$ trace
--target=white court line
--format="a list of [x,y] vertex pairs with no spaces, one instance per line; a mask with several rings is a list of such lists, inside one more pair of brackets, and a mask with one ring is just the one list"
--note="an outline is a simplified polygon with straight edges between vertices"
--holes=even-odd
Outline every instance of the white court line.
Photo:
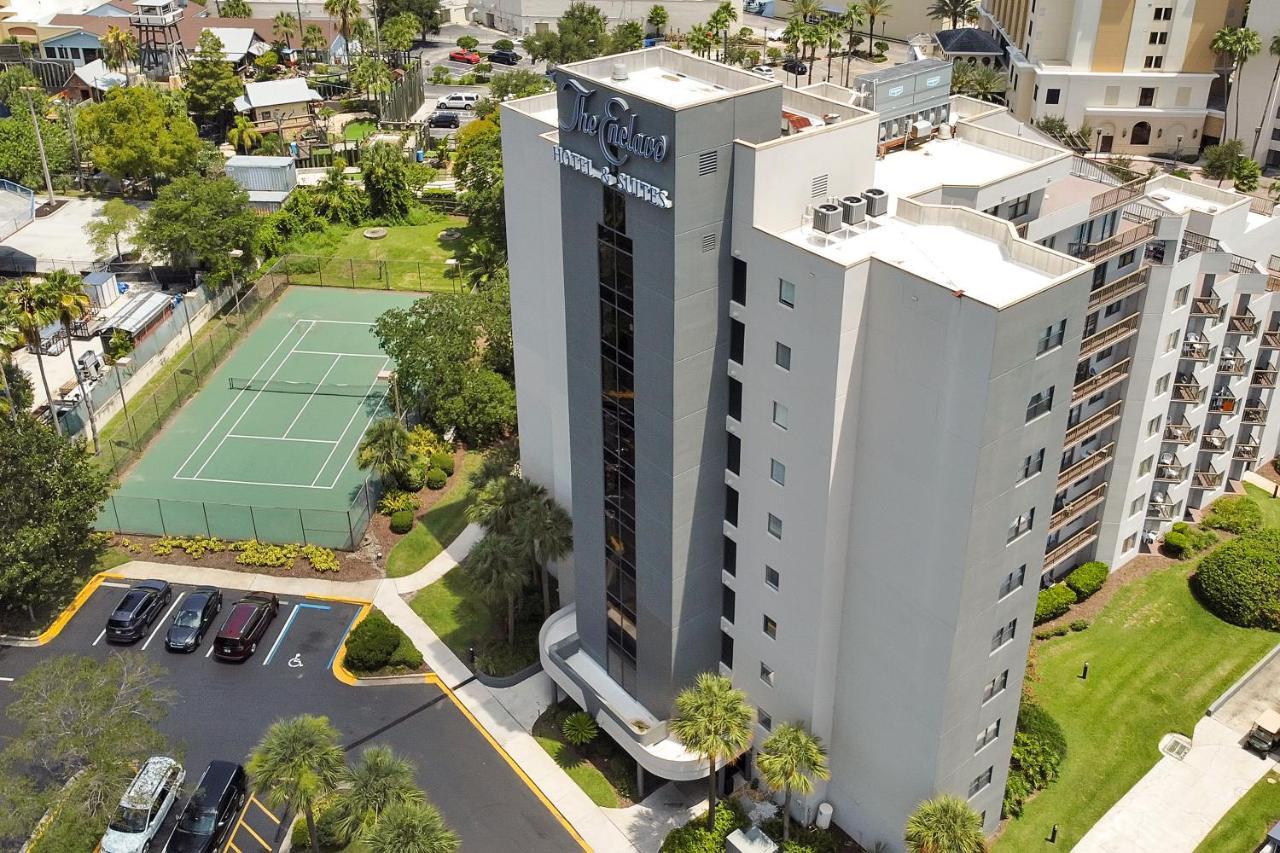
[[296,604],[291,611],[289,617],[263,661],[263,666],[265,666],[271,661],[276,650],[282,641],[299,610]]
[[[359,446],[359,440],[353,445],[351,450],[341,466],[339,467],[334,479],[327,488],[332,489],[336,487],[337,483],[350,460],[355,453]],[[379,402],[379,406],[387,400],[387,394],[384,393]],[[365,426],[366,430],[375,416],[371,415]],[[377,410],[374,411],[376,416]]]
[[120,588],[124,588],[126,589],[131,588],[131,584],[120,582],[103,581],[100,585],[101,587]]
[[242,439],[249,439],[269,441],[297,442],[304,443],[315,443],[332,445],[338,443],[337,441],[329,440],[302,438],[294,438],[271,436],[233,433],[228,435],[227,438]]
[[281,437],[287,439],[291,431],[308,407],[325,381],[332,371],[341,360],[341,355],[335,354],[332,362],[330,366],[322,376],[312,393],[308,395],[302,406]]
[[0,682],[13,682],[15,679],[11,677],[0,677]]
[[309,320],[314,323],[338,324],[361,325],[371,327],[376,324],[371,321],[355,321],[343,320],[321,319]]
[[267,486],[272,487],[318,489],[327,489],[332,487],[319,486],[302,484],[293,484],[274,482],[248,481],[242,480],[194,477],[183,477],[179,478],[175,477],[175,479],[197,482],[206,482],[239,485]]
[[92,646],[97,646],[100,641],[104,638],[106,629],[104,628],[97,638],[93,641]]
[[311,350],[296,350],[295,354],[305,354],[324,355],[354,358],[385,358],[385,354],[369,354],[349,353],[325,351]]
[[[242,389],[211,426],[199,443],[197,443],[189,455],[175,472],[172,479],[189,479],[178,476],[209,438],[222,421],[238,403],[241,397],[248,389]],[[280,341],[251,377],[251,382],[264,369],[279,349],[289,338],[302,320],[296,320],[292,326],[285,332]]]
[[[289,360],[290,357],[314,326],[309,326],[294,344],[289,351],[265,381],[264,386],[272,380]],[[251,409],[263,392],[260,388],[229,429],[228,434],[234,433],[239,424]],[[199,478],[200,474],[216,456],[227,438],[225,434],[218,444],[195,473],[195,478]]]
[[158,625],[142,646],[141,650],[145,651],[155,637],[167,623],[172,613],[176,608],[186,593],[180,593],[162,619],[158,620]]
[[[338,438],[340,442],[349,430],[352,424],[355,420],[360,411],[360,407],[358,405]],[[338,446],[336,443],[329,455],[320,468],[312,483],[313,486],[318,479],[336,451]],[[368,394],[370,394],[377,383],[377,375],[367,390],[366,395],[363,399],[367,400]],[[382,403],[386,398],[386,393],[384,393],[379,403],[379,409]],[[335,487],[338,477],[335,477],[334,483],[327,488],[331,489]],[[366,429],[368,424],[372,421],[374,415],[371,414],[366,424]],[[391,361],[388,357],[384,362],[383,369]],[[344,462],[343,466],[339,470],[339,476],[346,463]],[[353,446],[351,453],[353,453],[357,447]],[[374,414],[379,410],[375,407]],[[349,453],[348,459],[351,457]]]

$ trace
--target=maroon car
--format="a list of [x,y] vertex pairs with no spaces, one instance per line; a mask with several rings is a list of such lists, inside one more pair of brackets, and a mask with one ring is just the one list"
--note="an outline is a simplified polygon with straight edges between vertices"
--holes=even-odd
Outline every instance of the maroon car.
[[220,659],[232,661],[242,661],[254,654],[260,641],[278,612],[279,602],[274,593],[248,593],[233,605],[214,642],[214,655]]

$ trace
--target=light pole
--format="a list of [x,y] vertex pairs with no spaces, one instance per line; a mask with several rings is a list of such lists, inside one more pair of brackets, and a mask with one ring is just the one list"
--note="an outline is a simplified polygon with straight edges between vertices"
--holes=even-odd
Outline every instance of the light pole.
[[55,203],[54,194],[45,149],[43,144],[42,135],[37,118],[32,93],[43,91],[37,87],[24,86],[19,88],[26,94],[29,106],[39,153],[48,196],[48,202],[51,208]]
[[123,389],[123,382],[121,377],[122,371],[132,363],[132,358],[128,356],[123,356],[114,360],[114,364],[119,394],[122,405],[122,412],[128,422],[135,449],[137,449],[137,438],[135,429],[127,409],[127,401]]
[[1100,142],[1102,134],[1102,129],[1095,129],[1095,148],[1094,152],[1095,156],[1095,159],[1098,159],[1100,151]]
[[[238,285],[235,273],[235,268],[237,263],[243,255],[243,250],[239,249],[232,249],[227,253],[232,262],[231,267],[232,289],[234,294]],[[242,297],[236,297],[236,307],[237,313],[243,317],[242,301]]]
[[1174,158],[1180,165],[1180,154],[1182,143],[1184,138],[1182,134],[1178,134],[1176,137],[1175,158]]

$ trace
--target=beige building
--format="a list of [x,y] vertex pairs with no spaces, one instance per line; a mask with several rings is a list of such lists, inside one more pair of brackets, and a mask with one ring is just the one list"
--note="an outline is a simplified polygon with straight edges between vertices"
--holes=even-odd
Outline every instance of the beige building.
[[1018,118],[1029,121],[1055,116],[1064,118],[1070,128],[1090,127],[1089,144],[1099,150],[1138,154],[1176,154],[1192,152],[1221,139],[1226,78],[1230,68],[1216,57],[1210,46],[1214,33],[1223,26],[1241,24],[1245,0],[1036,0],[983,0],[982,27],[992,30],[1007,50],[1010,68],[1009,106]]

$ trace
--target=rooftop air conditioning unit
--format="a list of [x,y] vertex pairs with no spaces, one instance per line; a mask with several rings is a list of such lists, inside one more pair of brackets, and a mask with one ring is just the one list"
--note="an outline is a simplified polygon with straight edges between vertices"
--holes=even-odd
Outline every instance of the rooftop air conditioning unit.
[[886,192],[878,188],[868,188],[861,195],[866,203],[866,211],[868,216],[877,217],[885,215],[888,211],[888,198]]
[[866,201],[859,195],[848,195],[840,199],[840,205],[842,209],[842,219],[845,225],[850,226],[856,225],[864,221],[866,210]]
[[948,123],[944,122],[938,128],[940,138],[944,140],[951,139],[953,134],[952,126]]
[[840,205],[828,202],[816,206],[814,212],[813,225],[816,230],[829,234],[839,230],[842,225]]

